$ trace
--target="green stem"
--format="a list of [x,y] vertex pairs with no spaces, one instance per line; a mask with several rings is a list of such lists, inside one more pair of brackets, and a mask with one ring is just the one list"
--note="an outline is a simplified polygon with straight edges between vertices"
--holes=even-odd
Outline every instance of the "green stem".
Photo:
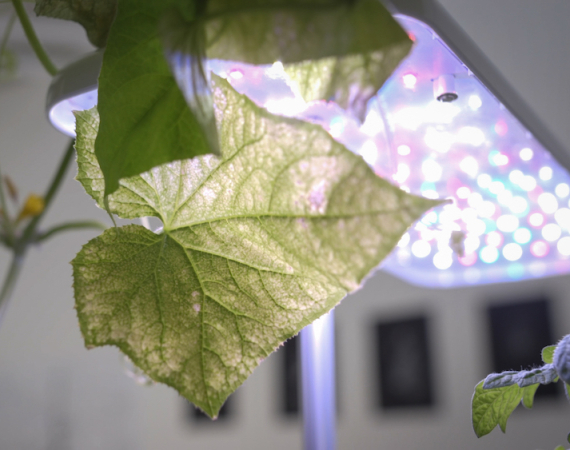
[[21,255],[17,252],[14,252],[13,258],[9,269],[4,281],[2,288],[0,292],[0,324],[5,313],[11,295],[22,267],[23,259],[23,255]]
[[0,63],[4,56],[9,38],[15,22],[16,16],[17,15],[13,12],[9,19],[7,26],[2,37],[2,40],[0,44]]
[[34,240],[33,238],[36,234],[36,227],[47,211],[56,193],[59,188],[71,161],[74,153],[74,142],[72,139],[61,161],[57,171],[44,197],[44,208],[41,213],[33,218],[25,229],[19,241],[20,246],[27,247]]
[[40,42],[37,36],[23,5],[22,0],[12,0],[12,3],[24,30],[27,38],[36,55],[48,73],[53,76],[57,74],[58,70],[51,61]]
[[6,234],[6,238],[8,242],[13,243],[14,241],[14,234],[13,225],[10,218],[4,191],[3,179],[0,169],[0,215],[2,220],[1,223],[4,229]]
[[21,237],[15,243],[13,247],[13,258],[0,292],[0,321],[1,321],[22,266],[29,245],[35,241],[33,239],[36,234],[36,227],[46,212],[62,182],[65,174],[74,154],[74,141],[71,141],[48,188],[44,197],[44,209],[39,215],[33,218],[25,229]]
[[56,234],[67,230],[78,229],[84,229],[89,228],[94,229],[105,230],[108,228],[105,225],[95,221],[80,221],[67,223],[61,225],[55,226],[51,228],[45,232],[40,234],[36,237],[35,242],[38,243],[43,241]]

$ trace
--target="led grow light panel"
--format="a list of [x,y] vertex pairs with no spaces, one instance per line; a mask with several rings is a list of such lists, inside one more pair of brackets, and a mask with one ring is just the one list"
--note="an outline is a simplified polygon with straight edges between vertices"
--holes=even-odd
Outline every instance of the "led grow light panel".
[[431,198],[450,198],[453,203],[428,213],[405,234],[395,251],[381,265],[384,269],[415,284],[430,286],[454,286],[515,280],[570,272],[570,176],[522,125],[482,84],[429,27],[417,20],[402,16],[397,18],[415,42],[412,52],[370,102],[365,122],[360,124],[334,103],[325,101],[305,103],[288,79],[280,63],[267,67],[254,67],[243,64],[211,61],[210,68],[228,79],[237,90],[246,94],[273,113],[297,117],[321,124],[332,136],[363,157],[377,172],[407,191]]

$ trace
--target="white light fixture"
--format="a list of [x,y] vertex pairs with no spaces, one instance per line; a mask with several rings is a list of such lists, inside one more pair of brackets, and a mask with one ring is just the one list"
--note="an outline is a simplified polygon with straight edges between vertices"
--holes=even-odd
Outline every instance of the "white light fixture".
[[[570,224],[565,223],[569,216],[570,177],[564,167],[570,167],[570,156],[462,30],[435,0],[384,0],[415,42],[412,52],[370,102],[365,121],[361,124],[331,102],[304,102],[287,83],[287,77],[280,63],[259,68],[236,62],[209,61],[210,69],[229,80],[234,87],[274,113],[301,118],[321,124],[332,136],[363,157],[378,173],[407,191],[432,198],[452,198],[454,203],[437,210],[416,224],[382,265],[383,269],[416,284],[431,286],[455,286],[515,280],[570,272]],[[65,69],[54,79],[48,95],[48,115],[54,126],[70,136],[74,135],[72,109],[88,109],[96,104],[96,78],[102,55],[98,52]],[[278,95],[268,95],[263,83],[276,84],[277,79],[284,83]]]

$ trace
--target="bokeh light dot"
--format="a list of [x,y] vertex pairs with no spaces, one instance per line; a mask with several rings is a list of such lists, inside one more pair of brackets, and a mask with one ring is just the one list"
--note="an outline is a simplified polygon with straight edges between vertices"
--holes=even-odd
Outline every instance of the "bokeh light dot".
[[515,243],[510,243],[506,245],[505,245],[503,249],[503,255],[507,260],[512,262],[518,260],[522,257],[523,251],[520,245],[519,245]]
[[531,231],[527,228],[522,227],[524,228],[519,228],[514,232],[513,236],[515,241],[519,244],[527,244],[532,239],[532,235]]
[[411,89],[415,87],[417,82],[417,78],[414,74],[408,73],[403,76],[403,82],[406,88]]
[[443,252],[439,251],[441,252],[436,253],[433,258],[433,263],[435,267],[441,270],[445,270],[450,268],[453,262],[452,256],[452,252]]
[[529,216],[528,220],[530,225],[537,228],[542,226],[544,222],[544,216],[540,213],[534,213]]
[[568,236],[567,236],[560,239],[557,244],[557,248],[560,254],[564,255],[565,256],[570,256],[570,237]]
[[497,195],[501,193],[501,192],[505,190],[505,187],[503,183],[499,181],[494,181],[490,184],[489,189],[493,194]]
[[521,214],[525,212],[527,210],[528,206],[528,202],[523,197],[519,196],[514,196],[509,203],[509,207],[512,212],[516,214]]
[[412,252],[416,257],[420,258],[424,258],[428,256],[430,254],[431,250],[431,245],[427,242],[422,240],[418,240],[413,243],[411,248]]
[[547,192],[540,194],[537,201],[544,213],[550,214],[554,213],[558,208],[558,202],[555,196],[552,193]]
[[547,243],[543,241],[536,241],[531,244],[530,249],[531,252],[533,256],[541,258],[545,256],[549,253],[549,247]]
[[556,195],[560,198],[566,198],[570,193],[570,186],[565,183],[561,183],[556,186],[555,191]]
[[410,154],[411,152],[411,150],[409,146],[407,145],[399,145],[397,149],[399,155],[406,156]]
[[523,148],[519,153],[520,158],[524,161],[529,161],[533,158],[534,152],[529,148]]
[[497,195],[497,200],[500,204],[505,205],[509,205],[511,200],[513,196],[512,192],[508,190],[503,190],[502,192]]
[[480,236],[484,234],[486,230],[486,225],[484,221],[480,219],[475,219],[477,220],[472,221],[467,224],[467,231],[472,234],[478,236]]
[[461,199],[465,199],[468,198],[471,192],[469,188],[464,186],[458,188],[456,192],[457,197]]
[[537,182],[535,178],[530,175],[526,175],[520,182],[519,185],[522,189],[528,192],[529,192],[535,189],[537,185]]
[[480,247],[481,243],[480,239],[476,236],[470,235],[465,238],[464,243],[464,250],[466,254],[473,253]]
[[559,239],[561,235],[561,229],[558,225],[552,223],[545,225],[542,229],[542,235],[545,240],[551,242],[553,242]]
[[463,257],[458,259],[460,263],[464,266],[468,267],[474,265],[477,261],[478,260],[477,253],[470,253],[468,254],[467,254]]
[[514,184],[518,185],[523,181],[524,177],[524,174],[519,170],[518,169],[511,171],[509,174],[509,181]]
[[474,111],[479,109],[482,105],[482,101],[480,97],[476,95],[471,95],[468,100],[468,104],[471,109],[474,110]]
[[548,166],[543,166],[539,171],[539,178],[544,181],[548,181],[548,180],[552,179],[553,173],[553,172],[552,168]]
[[514,232],[519,226],[519,220],[516,216],[512,215],[501,215],[497,220],[497,228],[504,232]]
[[485,240],[488,246],[498,247],[501,246],[503,242],[503,236],[499,231],[494,231],[487,234]]
[[492,179],[490,175],[486,174],[480,174],[477,178],[477,182],[478,186],[484,189],[488,188],[491,184],[492,183]]
[[488,264],[491,264],[498,260],[499,255],[499,252],[496,247],[488,246],[482,248],[479,255],[482,261]]
[[554,217],[556,221],[562,228],[566,229],[570,229],[570,209],[566,208],[560,208],[555,212]]

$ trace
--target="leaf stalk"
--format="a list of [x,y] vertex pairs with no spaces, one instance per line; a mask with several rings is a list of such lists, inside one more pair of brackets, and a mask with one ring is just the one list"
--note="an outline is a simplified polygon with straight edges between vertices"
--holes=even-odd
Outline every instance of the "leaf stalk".
[[68,230],[87,229],[97,229],[103,231],[107,229],[107,226],[99,222],[93,221],[79,221],[73,222],[66,223],[53,227],[46,231],[42,233],[38,234],[34,240],[35,243],[39,243],[46,240],[54,235]]
[[39,60],[45,69],[51,76],[55,76],[58,72],[58,70],[47,54],[38,38],[21,0],[12,0],[12,3],[29,42]]

